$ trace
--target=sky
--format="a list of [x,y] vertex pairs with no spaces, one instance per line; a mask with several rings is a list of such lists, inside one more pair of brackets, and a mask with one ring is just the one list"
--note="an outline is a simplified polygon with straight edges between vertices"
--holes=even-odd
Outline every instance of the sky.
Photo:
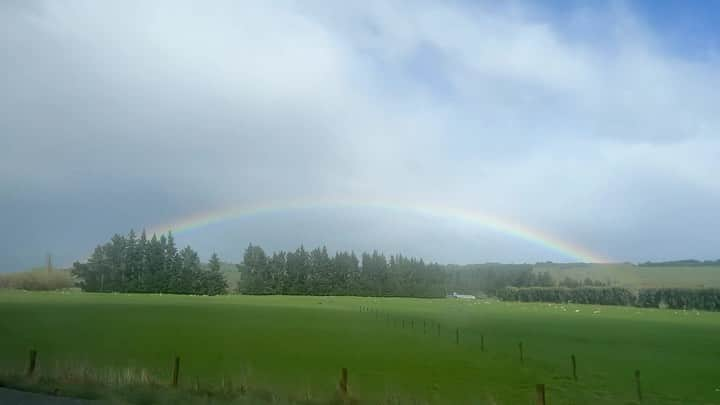
[[61,267],[82,259],[117,232],[172,230],[179,245],[193,245],[205,261],[214,250],[225,260],[238,262],[249,242],[273,250],[325,245],[331,250],[383,250],[445,263],[575,261],[593,258],[621,261],[720,259],[720,5],[695,1],[578,2],[386,1],[51,1],[0,0],[0,272],[42,265],[48,252]]

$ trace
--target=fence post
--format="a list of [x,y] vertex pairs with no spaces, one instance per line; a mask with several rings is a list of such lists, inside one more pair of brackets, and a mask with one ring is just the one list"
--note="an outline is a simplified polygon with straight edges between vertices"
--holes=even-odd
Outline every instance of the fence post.
[[347,368],[342,368],[341,371],[341,376],[339,386],[340,390],[343,395],[343,396],[347,396],[348,378],[348,373]]
[[172,386],[176,388],[178,384],[179,374],[180,360],[179,356],[176,356],[175,359],[172,377]]
[[642,394],[640,380],[640,370],[635,370],[635,374],[636,386],[638,399],[641,403],[642,401]]
[[523,344],[522,342],[519,342],[518,347],[519,347],[520,361],[521,365],[524,364]]
[[32,376],[35,370],[36,366],[37,352],[34,348],[29,351],[29,359],[27,372],[27,376]]
[[576,367],[576,358],[574,354],[572,354],[571,356],[572,370],[573,378],[576,382],[578,380],[577,376]]
[[545,399],[545,385],[543,384],[536,384],[536,401],[537,405],[544,405],[546,404]]

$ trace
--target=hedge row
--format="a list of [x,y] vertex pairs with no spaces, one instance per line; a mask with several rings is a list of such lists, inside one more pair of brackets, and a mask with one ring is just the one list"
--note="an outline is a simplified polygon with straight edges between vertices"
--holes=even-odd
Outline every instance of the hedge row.
[[693,309],[711,311],[720,311],[720,289],[716,288],[690,289],[691,288],[661,288],[657,289],[641,289],[638,294],[637,305],[643,307],[665,307],[675,309]]
[[523,288],[509,287],[502,290],[498,293],[498,298],[505,301],[544,302],[564,303],[569,302],[584,304],[617,305],[633,305],[635,298],[634,294],[629,290],[619,287],[580,287],[576,288],[560,287],[533,287]]
[[577,288],[557,287],[530,287],[524,288],[508,287],[498,292],[498,298],[504,301],[539,302],[568,303],[607,305],[617,305],[680,309],[691,309],[711,311],[720,311],[720,289],[713,288],[699,289],[670,288],[648,289],[641,289],[637,292],[621,287],[581,287]]

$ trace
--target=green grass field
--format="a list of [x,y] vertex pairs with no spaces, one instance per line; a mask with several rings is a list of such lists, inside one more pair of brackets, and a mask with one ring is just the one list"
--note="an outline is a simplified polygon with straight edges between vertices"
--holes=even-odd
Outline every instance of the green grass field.
[[[535,383],[546,383],[549,404],[618,404],[635,402],[634,370],[640,369],[645,403],[720,403],[720,314],[617,307],[507,303],[484,301],[335,297],[284,297],[232,296],[210,297],[1,291],[0,296],[0,351],[3,370],[23,370],[31,347],[38,349],[39,372],[68,365],[118,368],[146,368],[160,380],[169,381],[174,355],[181,356],[181,385],[191,385],[197,376],[202,385],[218,384],[223,377],[235,382],[265,387],[283,398],[331,398],[342,367],[348,367],[351,395],[370,402],[400,399],[400,403],[533,403]],[[577,355],[579,382],[572,381],[569,356]],[[526,362],[520,364],[517,344],[523,341]],[[486,352],[480,352],[480,335],[484,335]],[[455,328],[460,328],[460,344],[456,344]],[[370,307],[374,312],[360,312],[360,306]],[[423,321],[429,326],[423,334]]]

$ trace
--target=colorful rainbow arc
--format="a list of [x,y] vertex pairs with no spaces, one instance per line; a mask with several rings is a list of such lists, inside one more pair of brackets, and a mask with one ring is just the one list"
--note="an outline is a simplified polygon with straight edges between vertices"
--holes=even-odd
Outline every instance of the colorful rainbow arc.
[[412,213],[429,217],[454,220],[475,225],[518,238],[546,248],[579,261],[591,263],[607,263],[611,260],[586,248],[560,239],[548,233],[540,231],[524,225],[495,216],[488,215],[472,211],[442,206],[409,204],[381,201],[360,201],[324,200],[322,201],[298,201],[270,202],[261,204],[234,206],[196,213],[150,229],[150,233],[163,233],[171,230],[176,233],[186,231],[229,220],[264,214],[314,209],[375,209],[405,213]]

